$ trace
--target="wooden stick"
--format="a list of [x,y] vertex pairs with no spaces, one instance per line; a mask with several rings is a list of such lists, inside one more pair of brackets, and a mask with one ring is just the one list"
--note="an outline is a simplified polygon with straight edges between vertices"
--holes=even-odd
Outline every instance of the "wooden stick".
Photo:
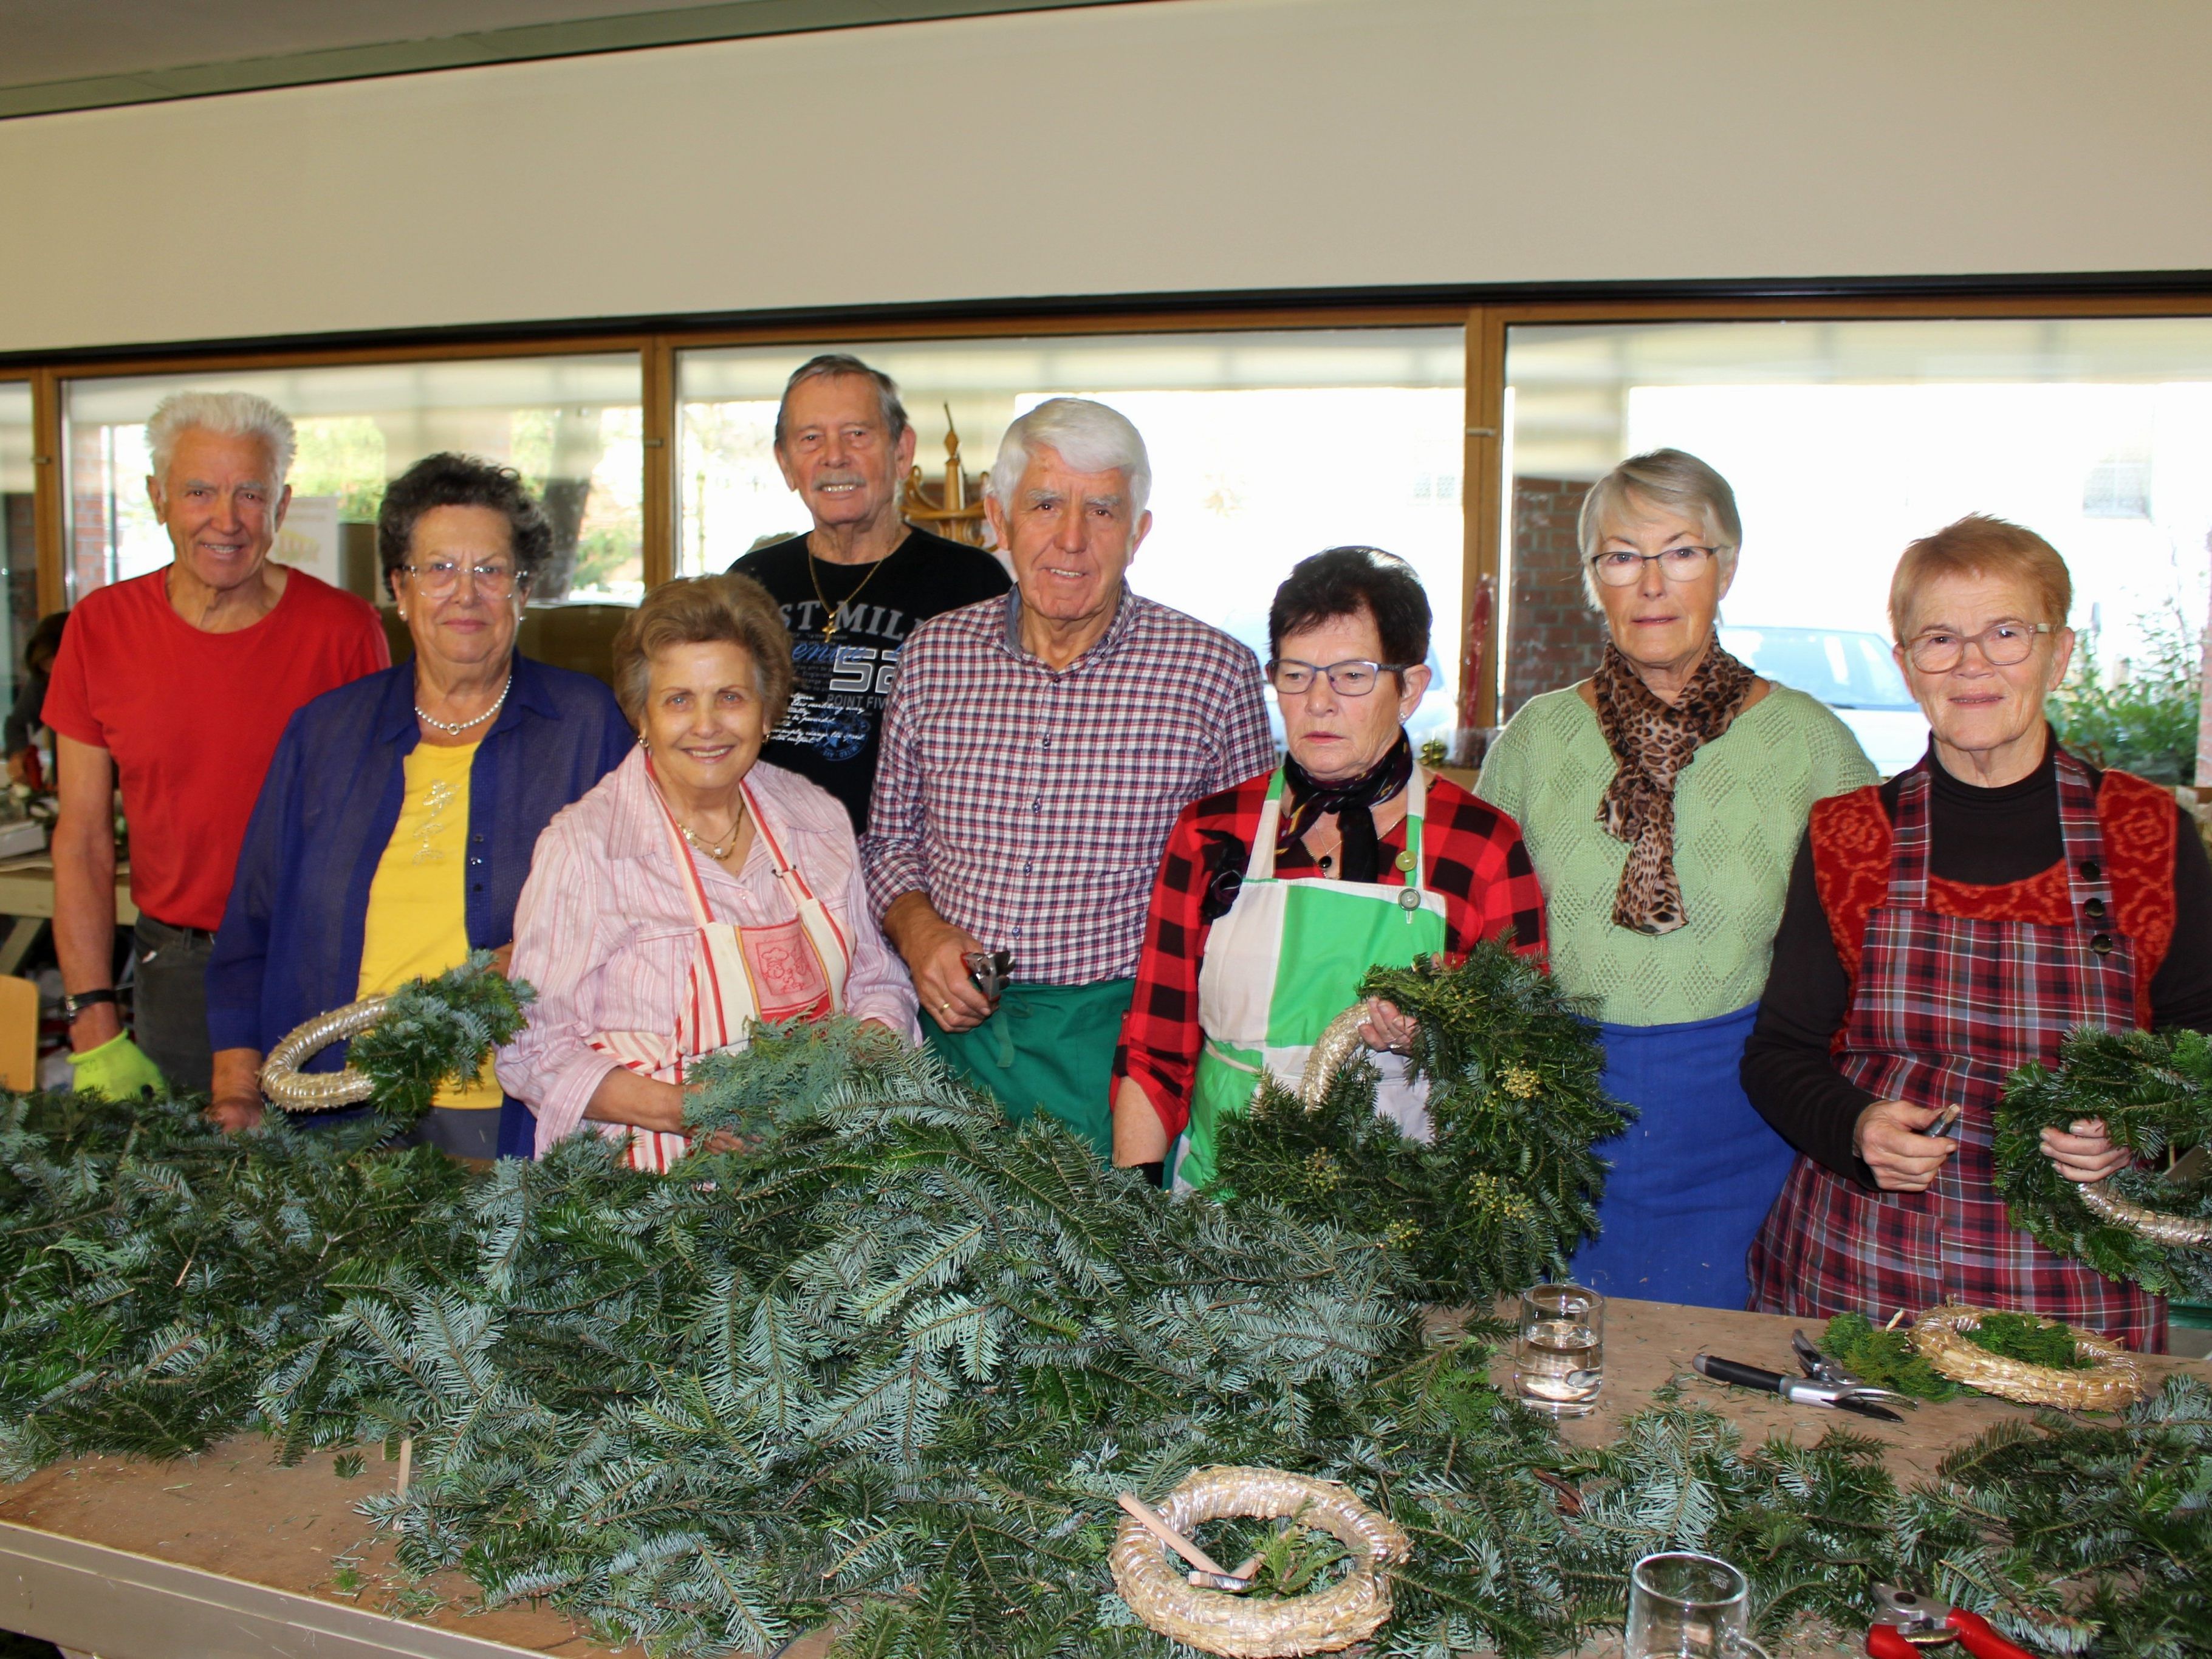
[[1155,1511],[1131,1492],[1123,1492],[1116,1498],[1120,1507],[1189,1563],[1205,1572],[1225,1578],[1237,1577],[1230,1573],[1196,1545],[1175,1530]]
[[412,1436],[404,1436],[401,1439],[398,1451],[397,1480],[397,1495],[404,1498],[410,1482],[412,1455]]

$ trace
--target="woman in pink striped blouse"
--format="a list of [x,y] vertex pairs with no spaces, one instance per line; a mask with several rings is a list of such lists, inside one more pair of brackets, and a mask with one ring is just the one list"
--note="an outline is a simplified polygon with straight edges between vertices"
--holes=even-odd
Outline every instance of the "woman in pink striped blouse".
[[557,815],[540,836],[516,913],[513,975],[537,989],[528,1026],[497,1058],[501,1084],[534,1111],[538,1153],[586,1125],[622,1143],[634,1166],[664,1171],[689,1149],[683,1115],[686,1063],[699,1055],[745,1044],[750,1021],[822,1017],[836,1011],[876,1021],[916,1042],[915,997],[903,967],[883,942],[867,902],[848,813],[836,799],[801,777],[757,760],[763,740],[783,716],[793,682],[790,640],[770,596],[750,578],[723,576],[669,583],[654,591],[627,622],[615,645],[617,697],[640,732],[640,748],[588,793]]

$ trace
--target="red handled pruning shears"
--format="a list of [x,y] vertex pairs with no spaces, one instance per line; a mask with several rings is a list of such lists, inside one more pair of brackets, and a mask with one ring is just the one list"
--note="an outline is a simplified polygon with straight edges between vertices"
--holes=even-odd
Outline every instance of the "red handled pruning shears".
[[1969,1611],[1887,1584],[1876,1583],[1870,1589],[1878,1610],[1863,1644],[1871,1659],[1914,1659],[1917,1651],[1958,1642],[1976,1659],[2035,1659],[2034,1656],[1999,1635],[1984,1619]]

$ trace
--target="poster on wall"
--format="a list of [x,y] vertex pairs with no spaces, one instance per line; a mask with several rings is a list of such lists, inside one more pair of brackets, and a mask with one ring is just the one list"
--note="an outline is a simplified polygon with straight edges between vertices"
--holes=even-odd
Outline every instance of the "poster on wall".
[[342,535],[339,515],[342,497],[335,495],[294,496],[289,505],[272,555],[276,562],[306,571],[334,586],[343,587]]

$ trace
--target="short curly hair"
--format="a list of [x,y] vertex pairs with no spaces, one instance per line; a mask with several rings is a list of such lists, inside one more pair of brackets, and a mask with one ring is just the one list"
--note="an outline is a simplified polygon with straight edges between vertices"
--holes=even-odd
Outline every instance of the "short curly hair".
[[779,726],[789,704],[793,681],[791,638],[777,603],[760,583],[744,575],[725,574],[672,580],[653,589],[623,623],[613,646],[614,690],[619,704],[633,726],[641,730],[653,658],[669,647],[727,641],[742,647],[751,658],[769,728]]
[[514,469],[468,455],[442,451],[418,461],[388,486],[377,517],[377,542],[384,582],[389,591],[395,572],[408,564],[416,526],[425,514],[441,507],[481,507],[501,513],[507,519],[519,585],[529,584],[549,558],[552,546],[552,526],[542,507]]

